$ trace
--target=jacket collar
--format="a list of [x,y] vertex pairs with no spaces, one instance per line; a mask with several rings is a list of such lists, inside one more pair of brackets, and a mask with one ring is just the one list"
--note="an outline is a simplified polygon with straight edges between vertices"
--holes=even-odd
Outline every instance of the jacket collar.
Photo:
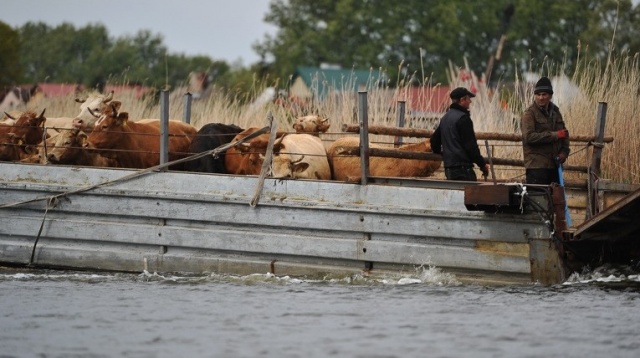
[[452,103],[449,108],[452,109],[456,109],[464,112],[468,114],[471,112],[467,109],[461,106],[457,103]]

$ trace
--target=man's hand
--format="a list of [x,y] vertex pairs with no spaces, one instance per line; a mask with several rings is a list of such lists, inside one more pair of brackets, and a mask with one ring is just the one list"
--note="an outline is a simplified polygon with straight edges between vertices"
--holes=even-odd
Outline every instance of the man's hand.
[[481,168],[482,174],[483,172],[483,177],[488,177],[490,168],[490,164],[486,163],[484,167]]
[[567,158],[567,155],[565,153],[561,152],[560,154],[559,152],[558,159],[561,164],[564,164]]

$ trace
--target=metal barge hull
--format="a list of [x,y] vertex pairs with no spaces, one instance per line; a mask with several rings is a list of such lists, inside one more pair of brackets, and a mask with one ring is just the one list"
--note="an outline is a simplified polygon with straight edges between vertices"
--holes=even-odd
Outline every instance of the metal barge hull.
[[[277,275],[315,276],[354,274],[383,275],[390,273],[415,273],[416,268],[434,266],[453,274],[462,282],[493,283],[559,283],[567,278],[560,253],[552,239],[549,225],[536,214],[512,214],[469,211],[465,208],[463,186],[445,189],[373,184],[361,185],[327,181],[266,179],[262,188],[258,177],[169,172],[154,172],[118,181],[135,170],[87,168],[0,163],[0,264],[9,265],[136,272],[170,272],[250,274],[271,272]],[[249,205],[255,197],[258,201],[255,206]]]

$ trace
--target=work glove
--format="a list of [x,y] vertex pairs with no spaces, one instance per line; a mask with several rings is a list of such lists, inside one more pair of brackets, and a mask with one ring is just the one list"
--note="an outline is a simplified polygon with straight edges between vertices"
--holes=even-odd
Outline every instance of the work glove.
[[562,153],[559,153],[558,157],[558,161],[562,164],[564,164],[567,158],[567,155],[565,153],[561,152]]
[[562,139],[570,137],[567,129],[562,129],[557,131],[557,135],[558,139]]

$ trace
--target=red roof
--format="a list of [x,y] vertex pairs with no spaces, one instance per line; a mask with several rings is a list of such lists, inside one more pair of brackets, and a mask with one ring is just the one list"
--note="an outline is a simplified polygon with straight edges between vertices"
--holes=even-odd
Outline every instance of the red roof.
[[82,85],[75,84],[53,83],[38,83],[37,86],[40,91],[47,97],[52,97],[65,96],[74,93],[83,89]]
[[406,87],[396,89],[396,93],[394,96],[394,103],[401,100],[405,100],[407,110],[414,114],[445,113],[450,104],[449,94],[450,90],[449,86],[437,86],[435,87]]
[[127,92],[133,92],[135,98],[139,98],[148,92],[153,92],[153,87],[148,87],[137,85],[106,85],[104,91],[106,93],[113,91],[115,95]]

